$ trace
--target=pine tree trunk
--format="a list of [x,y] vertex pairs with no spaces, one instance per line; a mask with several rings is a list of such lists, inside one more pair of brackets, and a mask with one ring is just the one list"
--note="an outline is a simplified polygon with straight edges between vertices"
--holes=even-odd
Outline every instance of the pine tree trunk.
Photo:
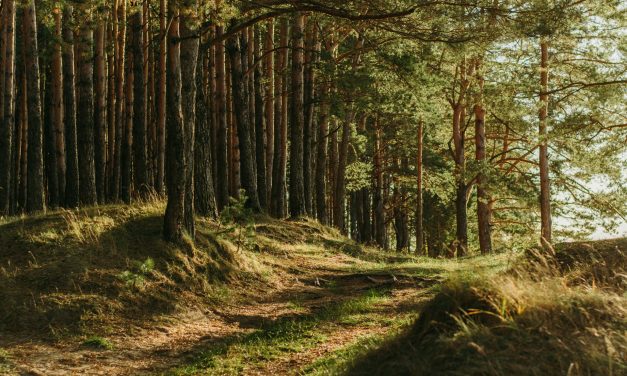
[[147,108],[147,90],[145,79],[145,56],[143,50],[143,25],[144,21],[141,11],[137,10],[131,17],[129,25],[132,37],[130,42],[132,51],[134,76],[133,89],[133,126],[132,130],[133,160],[134,184],[135,194],[141,197],[146,197],[149,190],[147,152],[147,137],[148,133],[146,108]]
[[197,66],[197,74],[196,81],[197,85],[196,100],[196,125],[194,153],[194,182],[195,210],[197,214],[206,217],[217,218],[217,209],[213,187],[212,168],[212,148],[213,144],[211,138],[210,115],[207,110],[207,91],[203,81],[202,69],[204,64],[204,59],[203,54],[199,54]]
[[266,127],[264,113],[264,98],[262,86],[262,75],[263,73],[261,57],[261,38],[259,30],[255,31],[253,40],[249,42],[254,43],[254,81],[253,83],[255,104],[255,138],[256,144],[255,148],[256,154],[256,162],[257,188],[260,206],[263,211],[268,210],[267,201],[266,164],[265,137],[266,133],[265,128]]
[[126,0],[116,0],[117,25],[116,48],[116,67],[115,74],[117,83],[116,90],[116,121],[114,161],[113,177],[112,182],[112,199],[115,201],[119,200],[122,187],[122,175],[123,171],[122,162],[122,154],[127,135],[125,131],[127,123],[124,110],[125,104],[125,79],[126,73],[125,69],[126,17]]
[[304,146],[303,157],[304,196],[307,213],[313,214],[313,197],[312,186],[313,188],[312,150],[314,134],[314,112],[315,106],[314,102],[315,90],[315,80],[314,61],[316,57],[317,34],[317,26],[311,22],[311,26],[307,28],[305,42],[304,90],[303,108],[304,114],[304,123],[303,142]]
[[267,24],[267,29],[265,37],[263,51],[265,55],[264,64],[264,77],[265,83],[264,87],[265,103],[265,113],[266,139],[266,174],[267,196],[267,209],[270,207],[273,171],[274,145],[275,100],[274,77],[274,54],[272,51],[274,47],[274,22],[271,18]]
[[77,82],[77,131],[79,158],[79,196],[81,205],[93,205],[97,203],[95,165],[94,128],[94,123],[93,62],[94,55],[92,50],[93,44],[93,31],[87,21],[80,29],[80,38],[77,50],[77,67],[78,71]]
[[423,121],[420,119],[418,126],[418,137],[417,162],[417,193],[416,212],[415,216],[416,220],[416,252],[419,256],[423,254],[424,242],[423,207],[423,135],[424,129]]
[[167,85],[168,89],[167,94],[167,138],[166,151],[167,171],[166,180],[168,200],[164,217],[164,240],[172,242],[181,242],[184,230],[184,219],[185,181],[186,174],[185,169],[185,127],[183,119],[181,69],[179,19],[178,10],[175,5],[171,3],[169,9],[172,18],[167,39],[168,45],[168,54]]
[[157,110],[157,168],[155,189],[160,194],[164,192],[165,173],[166,123],[166,100],[167,88],[166,70],[167,40],[166,35],[167,31],[166,4],[166,0],[160,0],[160,12],[159,16],[160,28],[159,56],[158,73]]
[[58,178],[56,170],[56,145],[53,116],[52,94],[51,96],[52,88],[51,75],[46,72],[52,71],[46,67],[44,73],[43,105],[44,133],[44,158],[46,178],[47,188],[48,207],[57,208],[59,204]]
[[342,233],[346,233],[346,227],[344,219],[344,212],[346,191],[345,176],[347,161],[349,141],[351,136],[351,126],[350,124],[353,119],[353,114],[348,114],[343,124],[342,138],[340,144],[338,152],[338,160],[335,184],[334,207],[334,226],[338,228]]
[[7,215],[13,212],[11,205],[13,188],[11,183],[15,184],[16,173],[13,176],[13,183],[11,174],[12,166],[12,155],[15,124],[15,107],[14,103],[15,73],[15,18],[16,16],[14,0],[3,1],[2,20],[2,68],[0,74],[3,83],[0,95],[2,106],[0,110],[2,114],[0,128],[0,215]]
[[549,164],[548,153],[548,130],[547,126],[548,108],[549,97],[548,92],[549,59],[548,52],[548,42],[545,38],[540,41],[541,49],[541,93],[540,97],[541,105],[539,112],[539,137],[541,141],[539,149],[540,190],[541,227],[541,239],[545,242],[550,244],[552,241],[552,226],[551,213],[550,190]]
[[194,148],[196,113],[196,84],[197,66],[199,46],[199,39],[190,37],[195,33],[189,27],[187,18],[182,17],[180,30],[182,39],[180,55],[181,63],[182,87],[182,102],[185,140],[184,144],[185,160],[185,189],[184,212],[184,225],[188,234],[192,239],[195,237],[194,204]]
[[66,150],[66,182],[65,205],[68,207],[77,207],[79,204],[79,178],[78,155],[77,127],[76,114],[76,97],[75,66],[74,43],[74,33],[71,28],[73,20],[73,8],[66,5],[63,17],[65,21],[63,31],[64,36],[63,57],[64,122],[65,126]]
[[289,210],[291,218],[297,218],[308,213],[305,206],[304,187],[304,158],[303,154],[304,144],[304,119],[303,106],[304,95],[303,78],[304,72],[303,68],[304,56],[304,25],[305,17],[303,13],[295,13],[292,31],[292,52],[291,85],[290,128],[290,167],[289,196]]
[[386,247],[385,212],[383,196],[383,186],[384,182],[383,175],[383,147],[381,137],[381,131],[378,118],[378,115],[375,119],[375,144],[374,167],[374,192],[373,197],[374,219],[374,233],[375,241],[379,247],[384,248]]
[[66,164],[65,141],[65,129],[63,109],[64,108],[63,97],[63,72],[62,49],[62,15],[59,2],[58,0],[56,6],[53,10],[55,25],[55,37],[58,39],[53,48],[52,63],[52,113],[55,139],[56,169],[58,185],[58,201],[61,206],[65,203],[66,179]]
[[[218,167],[216,171],[216,200],[220,212],[229,204],[229,169],[227,168],[229,161],[227,152],[229,143],[226,99],[227,93],[226,89],[225,54],[223,42],[219,42],[216,46],[215,50],[216,88],[215,105],[216,111],[217,127],[216,163]],[[219,38],[223,35],[223,27],[219,25],[216,29],[216,37]]]
[[323,224],[328,224],[328,219],[326,201],[326,173],[327,162],[328,136],[329,111],[330,111],[328,83],[324,83],[321,90],[322,95],[321,98],[322,103],[318,129],[318,135],[316,165],[316,179],[315,183],[316,193],[316,212],[318,221]]
[[486,168],[486,150],[485,111],[482,98],[484,81],[482,74],[480,72],[480,63],[477,61],[476,75],[478,86],[478,95],[477,102],[474,107],[475,121],[475,144],[476,150],[475,157],[480,169],[477,179],[477,208],[478,230],[480,248],[481,254],[488,254],[492,252],[490,216],[491,217],[489,204],[490,198],[487,190],[488,186],[487,176],[482,170]]
[[288,114],[287,97],[288,96],[286,70],[288,58],[288,43],[289,25],[287,19],[282,19],[280,29],[280,43],[276,70],[275,89],[275,96],[280,99],[275,100],[275,118],[273,172],[271,202],[271,209],[272,215],[278,218],[282,218],[286,216],[285,193],[287,156],[287,121]]
[[106,115],[106,95],[105,50],[105,25],[104,21],[100,21],[97,26],[95,34],[95,73],[94,77],[95,103],[94,111],[95,133],[95,174],[97,201],[101,204],[105,203],[106,159],[106,136],[107,132]]
[[253,160],[254,158],[254,149],[252,145],[251,134],[250,129],[251,125],[248,102],[248,97],[245,91],[245,83],[242,69],[241,52],[247,48],[241,44],[246,42],[243,37],[238,38],[232,37],[227,40],[227,51],[230,58],[234,114],[236,119],[240,153],[240,176],[242,188],[244,189],[247,197],[247,206],[256,211],[260,211],[259,199],[257,194],[256,177]]
[[28,149],[27,192],[26,211],[30,213],[45,210],[43,151],[43,136],[42,111],[40,91],[39,60],[37,37],[37,26],[35,4],[35,0],[28,0],[23,9],[23,50],[27,85],[28,129]]

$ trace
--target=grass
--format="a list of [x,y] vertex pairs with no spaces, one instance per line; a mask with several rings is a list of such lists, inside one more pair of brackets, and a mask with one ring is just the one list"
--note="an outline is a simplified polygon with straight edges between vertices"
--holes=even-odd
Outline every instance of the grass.
[[98,349],[108,350],[112,350],[114,349],[114,345],[107,339],[99,336],[92,336],[83,341],[82,345],[88,347]]
[[[585,248],[595,250],[592,256],[577,244],[558,246],[555,255],[540,254],[517,261],[506,268],[485,269],[482,273],[475,267],[452,273],[447,280],[436,288],[437,294],[427,303],[414,323],[390,335],[366,338],[312,364],[305,373],[317,374],[378,375],[619,375],[627,373],[626,357],[627,353],[627,302],[623,290],[616,289],[616,275],[625,275],[624,258],[618,262],[626,240],[616,242],[586,243]],[[606,263],[588,263],[590,257]]]
[[388,291],[370,290],[361,296],[350,299],[344,302],[323,308],[311,314],[284,318],[278,320],[269,326],[238,338],[233,338],[220,344],[213,346],[208,350],[198,354],[191,364],[176,368],[165,374],[172,375],[189,375],[208,374],[233,375],[245,373],[247,369],[253,368],[261,365],[265,362],[278,359],[290,353],[301,352],[314,348],[319,344],[328,340],[329,325],[340,323],[349,318],[362,315],[367,316],[371,319],[376,316],[377,306],[389,300]]

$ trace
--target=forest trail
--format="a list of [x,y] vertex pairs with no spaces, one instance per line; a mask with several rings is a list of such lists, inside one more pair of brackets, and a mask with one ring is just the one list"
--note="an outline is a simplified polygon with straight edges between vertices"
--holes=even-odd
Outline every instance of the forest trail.
[[365,337],[385,334],[416,315],[416,307],[429,296],[426,287],[437,282],[408,276],[396,276],[380,269],[380,265],[363,261],[342,253],[337,253],[330,257],[304,251],[294,251],[275,260],[282,270],[276,289],[256,294],[257,299],[230,303],[209,309],[201,307],[162,317],[149,324],[144,324],[106,336],[113,348],[90,348],[78,339],[61,340],[54,344],[25,339],[5,338],[0,345],[11,348],[11,373],[31,375],[77,375],[197,374],[204,371],[210,374],[281,375],[303,374],[306,367],[316,360]]

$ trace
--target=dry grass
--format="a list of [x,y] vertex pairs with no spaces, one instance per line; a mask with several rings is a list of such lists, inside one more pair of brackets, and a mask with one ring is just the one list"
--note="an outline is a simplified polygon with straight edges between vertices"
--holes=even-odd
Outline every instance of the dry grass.
[[620,375],[627,373],[627,301],[620,277],[625,275],[624,251],[625,239],[611,242],[561,245],[554,251],[536,252],[505,272],[496,276],[488,274],[459,274],[441,286],[437,295],[425,306],[416,322],[400,334],[369,347],[370,351],[353,354],[351,358],[338,364],[330,373],[364,375]]

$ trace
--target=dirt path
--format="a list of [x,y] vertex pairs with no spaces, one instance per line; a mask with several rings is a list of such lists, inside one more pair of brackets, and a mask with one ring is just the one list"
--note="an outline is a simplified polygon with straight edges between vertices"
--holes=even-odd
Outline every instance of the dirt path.
[[[252,302],[220,307],[209,310],[196,309],[161,318],[158,324],[131,328],[123,333],[117,333],[106,338],[114,345],[111,350],[89,348],[72,339],[56,343],[10,338],[0,339],[0,346],[10,350],[3,369],[0,356],[0,373],[24,375],[118,375],[158,374],[195,361],[199,354],[215,348],[225,348],[242,343],[243,339],[255,333],[263,334],[279,324],[292,320],[305,321],[315,317],[318,321],[313,332],[317,336],[312,347],[293,347],[269,356],[245,362],[242,368],[234,368],[224,372],[251,375],[273,375],[296,374],[306,365],[365,336],[384,333],[390,329],[390,324],[395,318],[412,313],[426,282],[407,278],[399,278],[389,275],[373,275],[366,270],[360,270],[356,259],[343,255],[336,255],[324,260],[296,254],[281,262],[283,269],[281,286]],[[379,318],[357,323],[338,323],[335,316],[324,320],[316,318],[319,313],[331,307],[340,305],[374,290],[386,291],[386,297],[373,306],[372,317]]]

